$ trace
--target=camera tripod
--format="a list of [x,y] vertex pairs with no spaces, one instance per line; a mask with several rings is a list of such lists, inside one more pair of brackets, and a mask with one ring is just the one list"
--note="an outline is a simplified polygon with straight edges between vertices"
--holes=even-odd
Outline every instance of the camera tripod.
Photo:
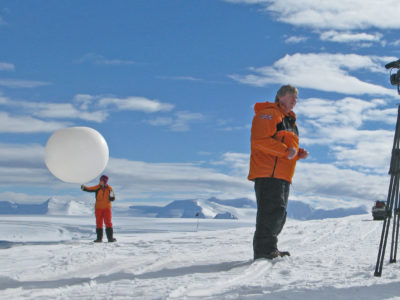
[[400,168],[400,105],[399,105],[395,132],[392,153],[389,173],[391,176],[386,205],[386,214],[384,219],[377,260],[374,276],[380,277],[382,273],[383,264],[387,241],[389,233],[391,219],[393,214],[393,224],[391,245],[390,258],[389,263],[396,263],[399,233],[400,200],[399,198]]

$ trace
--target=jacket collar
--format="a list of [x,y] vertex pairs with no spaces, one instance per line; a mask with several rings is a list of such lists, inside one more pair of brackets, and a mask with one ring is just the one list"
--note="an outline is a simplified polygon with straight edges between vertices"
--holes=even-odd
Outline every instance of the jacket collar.
[[286,113],[286,111],[283,107],[278,104],[280,103],[270,102],[259,102],[255,104],[254,109],[254,110],[256,114],[265,109],[276,109],[278,110],[286,116],[289,116],[295,119],[296,119],[296,116],[294,112],[292,111],[291,111],[288,113]]

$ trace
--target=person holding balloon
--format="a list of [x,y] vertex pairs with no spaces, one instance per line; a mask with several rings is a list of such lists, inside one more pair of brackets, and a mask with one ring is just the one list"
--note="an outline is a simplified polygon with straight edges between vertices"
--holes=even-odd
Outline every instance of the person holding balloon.
[[108,183],[108,176],[102,175],[99,180],[99,184],[94,186],[88,187],[84,185],[80,186],[82,190],[88,192],[95,192],[96,194],[95,212],[96,220],[96,229],[97,239],[93,242],[102,242],[103,234],[103,221],[106,227],[106,235],[109,242],[115,242],[116,240],[113,236],[112,216],[111,207],[112,207],[111,202],[115,200],[115,196],[112,187]]
[[[107,143],[103,136],[93,128],[79,127],[62,128],[54,132],[47,141],[45,149],[45,163],[49,171],[56,177],[62,181],[69,183],[82,183],[91,181],[102,173],[108,163],[109,157],[109,151]],[[113,189],[108,184],[108,176],[102,175],[98,185],[90,187],[82,185],[81,189],[88,192],[96,192],[96,198],[95,210],[96,220],[96,228],[97,238],[94,242],[102,242],[103,234],[103,223],[105,223],[107,237],[109,242],[115,242],[116,240],[113,236],[113,229],[111,219],[111,201],[115,200]]]

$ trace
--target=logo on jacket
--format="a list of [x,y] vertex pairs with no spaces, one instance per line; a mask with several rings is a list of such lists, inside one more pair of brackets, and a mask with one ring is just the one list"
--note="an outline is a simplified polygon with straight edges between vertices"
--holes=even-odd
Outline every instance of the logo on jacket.
[[265,115],[261,115],[261,119],[273,120],[272,119],[272,115],[264,114]]

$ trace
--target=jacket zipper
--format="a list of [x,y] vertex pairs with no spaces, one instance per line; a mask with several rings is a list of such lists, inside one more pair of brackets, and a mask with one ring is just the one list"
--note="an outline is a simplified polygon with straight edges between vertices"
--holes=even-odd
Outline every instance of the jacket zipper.
[[[276,156],[275,161],[272,174],[271,177],[272,178],[274,178],[274,174],[277,164],[278,160],[278,156],[277,158]],[[282,137],[281,141],[283,144],[284,141],[284,137]]]
[[278,157],[276,157],[275,160],[273,171],[271,177],[272,178],[274,178],[274,174],[277,163]]

